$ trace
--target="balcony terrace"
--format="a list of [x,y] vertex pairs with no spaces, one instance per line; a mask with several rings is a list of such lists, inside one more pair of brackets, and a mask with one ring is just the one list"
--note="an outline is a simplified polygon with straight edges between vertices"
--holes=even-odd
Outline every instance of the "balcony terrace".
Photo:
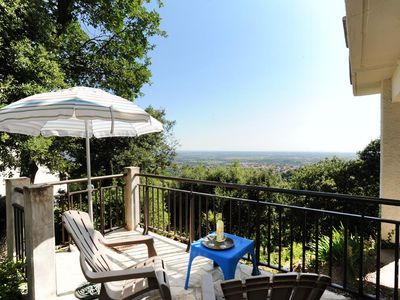
[[[167,265],[169,278],[173,299],[182,300],[188,300],[201,299],[201,278],[203,274],[207,272],[212,274],[216,291],[221,295],[222,293],[219,288],[219,282],[224,279],[221,270],[213,267],[212,261],[201,257],[196,258],[192,267],[189,287],[187,291],[183,288],[185,279],[189,255],[186,251],[187,245],[150,232],[154,238],[157,251],[159,256],[161,256]],[[75,299],[74,292],[77,287],[86,281],[82,274],[79,262],[79,252],[76,247],[71,246],[71,251],[57,252],[56,257],[57,281],[57,299],[64,300],[71,299]],[[147,249],[143,244],[135,247],[126,249],[118,257],[118,262],[122,263],[126,266],[143,260],[147,258]],[[117,230],[108,234],[107,238],[112,239],[137,235],[142,233],[138,231]],[[236,272],[236,278],[246,278],[251,276],[252,267],[242,263],[238,265]],[[322,299],[346,299],[346,297],[326,290]],[[157,291],[153,296],[147,299],[159,299]],[[262,274],[268,274],[269,272],[261,270]]]
[[[379,205],[399,206],[395,200],[306,191],[279,189],[262,186],[253,186],[143,174],[136,168],[126,168],[126,173],[94,178],[95,187],[93,191],[95,226],[110,238],[135,234],[147,233],[153,235],[158,253],[167,263],[169,281],[176,299],[200,299],[200,278],[204,272],[211,272],[218,289],[218,281],[222,279],[222,272],[207,259],[196,258],[193,265],[188,291],[183,289],[188,261],[189,244],[215,230],[215,214],[221,211],[224,217],[226,232],[254,240],[256,260],[259,268],[264,272],[286,272],[290,271],[323,273],[332,277],[331,288],[359,298],[372,299],[399,299],[399,233],[400,221],[379,218]],[[70,209],[87,210],[87,192],[84,179],[56,182],[41,186],[29,186],[24,179],[10,179],[7,184],[7,201],[10,218],[8,226],[9,255],[21,259],[26,255],[28,263],[28,272],[40,277],[44,269],[48,274],[54,271],[54,281],[58,282],[51,293],[65,299],[71,298],[73,290],[84,281],[79,264],[77,251],[56,253],[52,270],[51,258],[55,247],[48,244],[45,254],[50,264],[44,267],[35,256],[37,248],[44,252],[43,243],[62,245],[68,245],[68,236],[60,225],[60,212]],[[55,210],[55,231],[51,230],[46,235],[40,219],[32,217],[35,209],[43,210],[45,206],[35,207],[41,201],[46,204],[46,211],[51,216]],[[134,247],[121,256],[123,262],[130,263],[142,260],[147,252]],[[236,277],[243,278],[250,275],[250,267],[245,264],[249,257],[244,257],[236,272]],[[392,236],[393,244],[389,244],[381,234],[382,225],[393,226]],[[29,239],[39,232],[44,241],[35,247]],[[62,184],[67,185],[66,190],[53,197],[53,187]],[[323,299],[340,299],[343,297],[326,291]],[[28,282],[28,289],[34,285],[43,289],[43,282]],[[47,274],[46,283],[51,282]],[[23,222],[31,225],[24,227]]]

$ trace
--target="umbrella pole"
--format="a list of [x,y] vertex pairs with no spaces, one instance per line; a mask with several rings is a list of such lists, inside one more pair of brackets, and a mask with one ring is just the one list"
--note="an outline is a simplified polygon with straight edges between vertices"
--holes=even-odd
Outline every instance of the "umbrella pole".
[[90,150],[90,146],[89,125],[89,121],[85,120],[86,140],[86,150],[87,170],[87,174],[88,182],[87,180],[88,200],[88,205],[89,215],[92,222],[93,222],[93,210],[92,193],[91,174],[91,169]]

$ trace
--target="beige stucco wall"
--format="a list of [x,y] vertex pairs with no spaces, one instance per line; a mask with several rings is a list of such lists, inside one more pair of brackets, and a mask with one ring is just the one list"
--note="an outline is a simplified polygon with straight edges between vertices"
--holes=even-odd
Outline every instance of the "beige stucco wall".
[[[389,79],[382,82],[381,105],[381,163],[380,186],[380,197],[385,198],[400,199],[400,103],[392,101],[392,81]],[[383,205],[381,209],[382,216],[383,218],[400,220],[400,207],[397,208]],[[387,240],[389,233],[395,228],[387,224],[382,224],[382,239]],[[399,77],[395,77],[399,81]]]

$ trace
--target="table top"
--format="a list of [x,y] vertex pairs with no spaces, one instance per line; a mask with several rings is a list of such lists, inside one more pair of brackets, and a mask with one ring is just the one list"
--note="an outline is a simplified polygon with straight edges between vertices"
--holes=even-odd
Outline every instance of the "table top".
[[244,254],[252,250],[253,252],[254,242],[251,240],[233,235],[232,234],[224,233],[225,236],[231,238],[234,242],[234,247],[224,250],[216,250],[210,249],[206,247],[202,244],[205,238],[200,239],[196,241],[191,244],[191,251],[195,251],[200,255],[208,253],[214,257],[227,258],[233,258]]

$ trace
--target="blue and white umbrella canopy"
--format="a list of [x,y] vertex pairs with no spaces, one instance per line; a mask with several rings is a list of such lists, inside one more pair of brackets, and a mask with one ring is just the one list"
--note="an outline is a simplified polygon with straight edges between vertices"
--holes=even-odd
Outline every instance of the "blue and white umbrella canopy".
[[105,137],[124,136],[133,137],[154,132],[159,132],[163,130],[162,124],[132,102],[99,89],[84,87],[75,87],[52,92],[38,94],[24,98],[9,105],[0,110],[0,131],[30,135],[86,137],[88,132],[90,137],[100,138]]
[[24,98],[5,107],[0,110],[0,131],[30,135],[35,136],[39,135],[48,136],[66,136],[86,138],[87,165],[88,181],[89,215],[93,218],[91,186],[90,157],[90,146],[89,141],[90,137],[102,138],[107,137],[134,137],[150,133],[159,132],[163,130],[162,124],[132,102],[120,97],[106,92],[100,89],[84,87],[75,87],[52,92],[38,94]]

